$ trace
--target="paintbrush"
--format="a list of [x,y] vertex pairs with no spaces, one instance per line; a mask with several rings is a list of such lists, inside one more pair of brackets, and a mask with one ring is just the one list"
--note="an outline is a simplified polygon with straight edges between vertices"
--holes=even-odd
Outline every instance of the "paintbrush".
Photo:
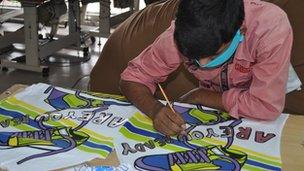
[[[159,83],[158,86],[161,92],[167,103],[168,104],[170,109],[175,113],[176,113],[174,109],[167,96],[164,91],[164,90]],[[187,129],[184,127],[186,127],[184,124],[183,129]],[[170,139],[170,136],[166,136],[166,137]],[[185,134],[184,130],[182,134]]]
[[168,104],[170,109],[175,113],[175,110],[174,110],[172,105],[169,100],[164,91],[160,84],[158,84],[158,86],[161,92],[167,103]]

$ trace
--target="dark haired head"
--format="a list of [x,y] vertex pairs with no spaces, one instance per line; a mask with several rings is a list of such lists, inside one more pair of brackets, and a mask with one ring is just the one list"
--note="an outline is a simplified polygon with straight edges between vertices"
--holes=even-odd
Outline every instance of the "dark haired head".
[[177,46],[179,50],[182,54],[190,59],[199,59],[202,57],[206,57],[210,56],[215,55],[222,45],[231,41],[239,28],[240,28],[243,22],[244,18],[244,5],[243,0],[181,0],[179,5],[175,23],[175,27],[174,38]]

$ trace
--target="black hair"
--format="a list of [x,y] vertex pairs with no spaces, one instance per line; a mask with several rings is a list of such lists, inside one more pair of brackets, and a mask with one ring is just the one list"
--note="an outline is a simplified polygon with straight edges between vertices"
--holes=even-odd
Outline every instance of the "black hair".
[[185,56],[190,59],[199,59],[202,57],[207,57],[215,54],[223,44],[231,41],[236,33],[238,29],[240,29],[244,19],[244,4],[243,0],[180,0],[180,2],[176,16],[174,36],[175,42],[179,51]]

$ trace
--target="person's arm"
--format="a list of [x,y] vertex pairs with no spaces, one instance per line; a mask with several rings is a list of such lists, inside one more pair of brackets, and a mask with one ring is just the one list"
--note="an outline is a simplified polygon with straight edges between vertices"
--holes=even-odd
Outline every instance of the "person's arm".
[[225,111],[225,109],[222,102],[222,93],[203,89],[204,88],[195,88],[179,98],[180,102],[194,104],[199,104],[216,109],[223,111]]
[[185,129],[183,125],[185,124],[182,118],[179,113],[174,113],[171,109],[165,106],[153,97],[153,95],[149,89],[145,86],[139,83],[121,80],[120,83],[120,87],[121,91],[128,99],[130,101],[140,110],[148,116],[153,120],[154,128],[158,131],[166,135],[172,135],[184,133],[183,130]]
[[153,95],[156,89],[156,84],[165,81],[169,74],[178,68],[181,62],[178,50],[176,49],[173,37],[174,27],[174,22],[173,25],[156,39],[153,44],[148,47],[137,57],[128,63],[128,66],[121,75],[120,87],[121,91],[126,97],[129,100],[140,110],[152,119],[153,121],[154,128],[165,135],[172,135],[181,133],[183,130],[184,121],[181,115],[172,111],[167,107],[163,105],[154,98]]
[[153,97],[153,95],[148,88],[143,85],[139,83],[128,81],[120,80],[120,90],[128,99],[130,101],[144,113],[152,119],[153,119],[156,113],[158,113],[163,106],[162,104]]

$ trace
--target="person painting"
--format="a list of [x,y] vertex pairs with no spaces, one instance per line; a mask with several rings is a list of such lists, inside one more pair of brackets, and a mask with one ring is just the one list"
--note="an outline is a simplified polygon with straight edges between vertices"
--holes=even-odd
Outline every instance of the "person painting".
[[151,118],[155,129],[166,135],[184,134],[185,122],[181,116],[156,100],[153,96],[158,83],[164,82],[168,76],[182,64],[199,80],[200,86],[188,92],[180,98],[181,102],[202,105],[228,112],[231,117],[238,118],[242,117],[263,120],[275,120],[283,110],[285,101],[285,92],[288,76],[288,70],[293,39],[292,29],[287,16],[281,9],[273,4],[257,0],[181,0],[178,9],[175,21],[172,21],[171,26],[138,56],[129,62],[128,66],[121,75],[120,88],[122,92],[134,105]]

